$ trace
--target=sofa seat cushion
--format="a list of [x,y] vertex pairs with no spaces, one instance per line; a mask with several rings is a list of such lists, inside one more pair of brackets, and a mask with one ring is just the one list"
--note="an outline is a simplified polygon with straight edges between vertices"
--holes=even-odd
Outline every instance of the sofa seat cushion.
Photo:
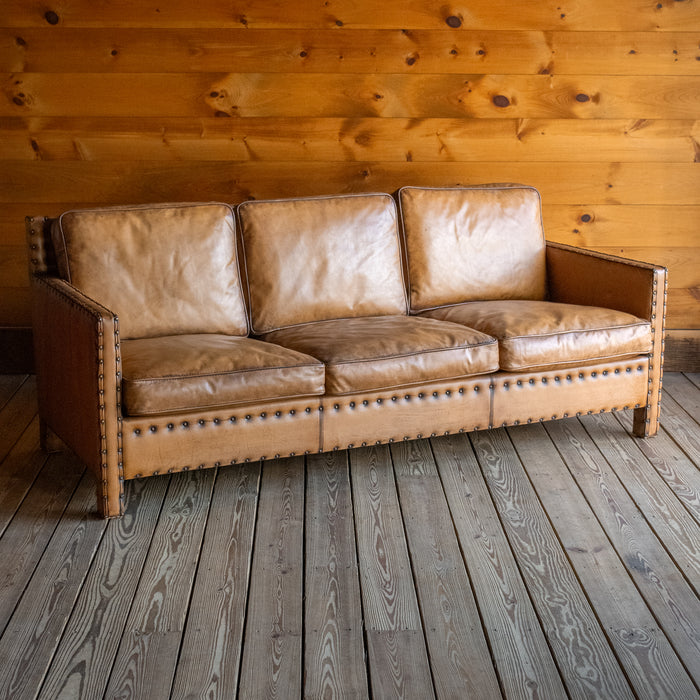
[[124,413],[128,415],[145,415],[187,410],[197,410],[222,406],[284,398],[322,394],[324,390],[324,366],[318,360],[290,349],[253,339],[215,334],[194,334],[122,341],[122,401]]
[[451,323],[441,322],[433,319],[401,316],[384,316],[318,322],[274,331],[263,336],[267,340],[318,358],[326,364],[326,394],[340,395],[371,390],[406,386],[430,381],[488,373],[498,368],[498,352],[496,340],[483,333]]
[[651,350],[651,334],[649,322],[626,313],[605,308],[529,300],[501,300],[497,301],[471,302],[429,311],[421,315],[463,324],[493,336],[499,340],[499,363],[502,371],[530,371],[602,361],[647,353]]

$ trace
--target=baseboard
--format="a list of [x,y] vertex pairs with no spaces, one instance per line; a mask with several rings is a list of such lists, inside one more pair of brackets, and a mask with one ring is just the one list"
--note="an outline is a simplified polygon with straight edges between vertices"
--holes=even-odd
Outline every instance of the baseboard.
[[23,374],[32,373],[34,369],[32,334],[31,328],[23,327],[0,327],[0,374]]
[[[0,327],[0,374],[20,374],[33,372],[33,349],[31,328],[19,327]],[[700,372],[700,330],[672,330],[667,332],[666,337],[664,361],[664,367],[666,371]]]
[[666,333],[664,360],[664,367],[666,371],[700,372],[700,330],[671,330]]

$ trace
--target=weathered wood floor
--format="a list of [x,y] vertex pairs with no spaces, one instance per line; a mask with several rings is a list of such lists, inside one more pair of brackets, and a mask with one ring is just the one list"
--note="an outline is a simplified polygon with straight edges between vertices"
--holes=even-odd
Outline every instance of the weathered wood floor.
[[39,451],[34,378],[0,376],[0,699],[195,698],[503,698],[698,698],[700,667],[700,375],[666,375],[661,434],[645,442],[629,437],[629,415],[612,414],[323,455],[147,479],[128,484],[128,514],[107,523],[94,516],[94,482],[68,454],[45,456]]

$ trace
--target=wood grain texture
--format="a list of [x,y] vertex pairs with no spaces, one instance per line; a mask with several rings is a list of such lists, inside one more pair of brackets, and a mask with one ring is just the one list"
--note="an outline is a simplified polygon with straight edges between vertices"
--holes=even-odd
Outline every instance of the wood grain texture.
[[363,627],[358,568],[354,539],[354,523],[347,451],[338,451],[320,455],[307,456],[305,551],[305,621],[304,698],[362,698],[368,696],[368,684],[364,658]]
[[191,28],[92,28],[88,33],[82,28],[63,26],[59,33],[48,27],[0,27],[0,71],[56,73],[87,72],[201,72],[228,71],[234,65],[239,72],[301,72],[358,73],[497,73],[597,75],[699,75],[700,67],[695,59],[698,37],[693,31],[667,33],[612,31],[473,30],[453,31],[446,26],[442,29],[369,28],[360,30],[312,29]]
[[[391,190],[407,184],[435,185],[515,180],[542,187],[545,206],[616,207],[573,222],[571,212],[557,219],[553,236],[591,248],[699,248],[691,210],[668,217],[660,209],[638,222],[639,207],[700,207],[696,168],[700,155],[700,17],[695,0],[550,1],[525,4],[513,0],[439,4],[424,0],[389,0],[378,6],[369,0],[234,1],[111,3],[71,0],[47,5],[36,0],[5,0],[0,27],[0,326],[30,326],[22,218],[28,214],[57,214],[76,205],[207,199],[221,200]],[[697,285],[678,281],[683,270],[677,259],[670,267],[669,329],[700,329]],[[58,169],[44,170],[46,160]]]
[[99,162],[40,161],[32,163],[16,162],[11,171],[0,171],[0,204],[23,200],[30,188],[35,194],[37,202],[65,202],[68,209],[79,192],[78,201],[108,204],[116,200],[133,203],[211,199],[236,203],[252,197],[261,199],[274,197],[373,191],[391,192],[408,182],[417,186],[448,186],[503,182],[521,182],[539,188],[545,201],[551,204],[615,204],[694,205],[697,187],[697,166],[693,163],[650,163],[641,168],[637,163],[521,163],[481,162],[468,167],[461,163],[376,163],[367,161],[335,163],[153,161]]
[[94,484],[90,475],[84,474],[51,538],[51,544],[38,566],[8,624],[11,634],[0,640],[0,699],[11,700],[22,697],[32,696],[45,675],[107,524],[104,520],[95,518],[92,512],[94,507]]
[[215,474],[214,470],[186,472],[185,478],[171,479],[161,515],[156,528],[136,594],[136,603],[131,607],[107,685],[106,697],[165,697],[170,691],[176,666],[195,572]]
[[355,522],[364,619],[365,623],[371,688],[381,697],[431,698],[434,694],[421,621],[402,524],[401,516],[388,446],[358,448],[350,453]]
[[12,399],[0,412],[0,460],[4,459],[36,414],[36,377],[25,377],[21,384],[13,394]]
[[680,374],[669,374],[664,383],[664,389],[697,423],[700,423],[700,400],[697,394],[696,387],[688,378]]
[[369,0],[341,0],[328,4],[323,0],[304,0],[293,3],[277,0],[261,3],[250,0],[240,0],[232,7],[210,0],[203,1],[194,6],[186,0],[174,0],[165,6],[156,0],[141,1],[125,15],[121,7],[109,5],[96,7],[88,0],[75,0],[48,13],[45,4],[37,0],[6,0],[4,10],[6,27],[41,26],[118,27],[123,26],[168,27],[270,27],[287,29],[295,27],[342,28],[404,27],[409,28],[452,28],[458,35],[463,27],[504,30],[521,29],[571,29],[589,30],[593,27],[608,31],[625,29],[647,31],[687,30],[698,25],[698,15],[693,3],[650,3],[643,0],[626,0],[612,4],[602,0],[572,2],[563,7],[561,0],[548,0],[518,7],[518,11],[506,4],[495,4],[487,0],[478,0],[465,4],[437,6],[428,0],[388,0],[379,8]]
[[[494,119],[375,117],[260,117],[225,119],[210,117],[101,117],[0,117],[0,159],[14,160],[109,161],[149,160],[248,161],[334,162],[371,160],[385,162],[478,162],[491,159],[506,162],[695,162],[698,155],[694,137],[700,138],[698,121],[683,119],[635,120],[623,119]],[[17,218],[7,222],[17,226]]]
[[[625,454],[623,444],[632,452],[634,443],[617,439],[609,432],[601,431],[602,424],[611,428],[610,415],[599,421],[587,416],[580,421],[593,436],[589,436],[578,421],[562,421],[545,427],[588,501],[596,510],[600,523],[659,624],[696,683],[700,680],[700,632],[696,629],[700,614],[700,580],[698,547],[700,543],[700,529],[671,494],[661,479],[656,483],[645,479],[654,473],[641,475],[634,464],[635,455]],[[654,530],[661,536],[671,536],[662,547]],[[647,522],[639,522],[638,508],[644,513]]]
[[4,563],[0,579],[0,629],[4,629],[13,614],[14,609],[44,552],[65,509],[84,473],[84,469],[62,455],[55,455],[50,458],[39,474],[30,494],[25,499],[4,532],[0,544],[0,558]]
[[501,694],[469,579],[454,530],[437,470],[428,442],[420,440],[399,443],[391,446],[403,519],[413,564],[413,569],[436,693],[438,697],[467,697],[500,698]]
[[236,696],[245,614],[248,592],[250,562],[255,525],[261,464],[257,462],[221,471],[217,475],[198,569],[172,691],[170,698],[223,698]]
[[[700,597],[700,528],[679,502],[662,478],[655,473],[639,468],[640,463],[644,464],[643,451],[636,444],[627,441],[612,414],[606,414],[593,421],[592,416],[581,416],[581,422],[591,438],[595,441],[602,454],[637,507],[644,515],[658,539],[663,541],[666,549],[685,576],[698,597]],[[614,489],[624,498],[617,482],[614,482]],[[608,498],[613,489],[608,486]],[[697,613],[700,620],[700,608]]]
[[39,695],[42,700],[69,700],[79,697],[103,697],[113,663],[134,597],[168,484],[168,478],[129,481],[125,486],[126,496],[125,512],[122,518],[109,521],[104,537],[73,610],[60,643],[53,658]]
[[0,117],[66,116],[121,117],[329,117],[472,118],[665,119],[697,119],[700,103],[700,76],[668,76],[652,83],[644,76],[598,76],[483,74],[422,74],[234,73],[22,73],[0,74],[0,84],[7,98],[0,102]]
[[[640,449],[681,503],[695,520],[700,525],[700,470],[688,457],[671,438],[666,430],[662,429],[654,440],[643,440],[638,443]],[[632,433],[632,416],[627,412],[617,412],[616,418],[628,433]]]
[[558,452],[559,447],[543,439],[545,432],[541,425],[533,425],[507,429],[541,502],[545,508],[594,610],[638,698],[679,697],[694,697],[697,692],[691,680],[640,594],[596,518],[596,513],[578,490]]
[[473,451],[466,436],[458,435],[431,440],[431,444],[478,603],[503,691],[507,697],[565,697],[565,690],[507,540],[499,524],[499,520]]
[[9,453],[2,462],[0,469],[0,537],[4,533],[5,529],[24,499],[34,480],[46,462],[47,457],[39,446],[39,420],[36,416]]
[[266,461],[263,468],[261,485],[262,491],[258,507],[258,524],[253,553],[247,621],[245,628],[238,697],[263,698],[300,697],[302,689],[303,585],[304,462],[302,458]]
[[592,610],[550,523],[505,432],[501,429],[472,434],[471,440],[482,471],[523,576],[570,696],[574,698],[633,698],[626,679]]

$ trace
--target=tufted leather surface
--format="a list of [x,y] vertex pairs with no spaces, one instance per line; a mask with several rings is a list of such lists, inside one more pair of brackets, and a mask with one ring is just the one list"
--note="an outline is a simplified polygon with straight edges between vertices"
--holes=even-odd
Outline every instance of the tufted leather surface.
[[498,358],[496,342],[485,334],[453,324],[425,318],[395,316],[334,320],[293,327],[266,334],[264,339],[315,356],[326,364],[326,394],[339,395],[361,391],[404,386],[443,379],[482,374],[497,369]]
[[650,323],[626,313],[610,309],[540,301],[502,300],[498,301],[472,302],[425,312],[425,316],[465,324],[499,339],[499,362],[501,370],[514,371],[533,370],[601,361],[647,353],[651,350]]
[[411,311],[418,311],[466,301],[500,299],[545,299],[545,247],[539,195],[534,188],[523,186],[483,186],[466,188],[403,188],[398,192],[408,261]]
[[336,318],[404,314],[407,310],[399,244],[397,212],[393,198],[384,194],[342,196],[245,202],[237,207],[245,253],[253,332],[259,334],[293,325]]
[[65,212],[55,223],[52,234],[60,275],[85,294],[118,315],[122,337],[127,338],[160,336],[182,333],[226,333],[240,336],[247,334],[247,320],[238,270],[233,211],[228,205],[212,203],[134,206]]
[[149,415],[184,410],[188,411],[274,399],[322,394],[324,390],[324,366],[313,358],[294,351],[254,339],[211,334],[199,334],[122,341],[123,380],[122,384],[123,408],[126,415]]

